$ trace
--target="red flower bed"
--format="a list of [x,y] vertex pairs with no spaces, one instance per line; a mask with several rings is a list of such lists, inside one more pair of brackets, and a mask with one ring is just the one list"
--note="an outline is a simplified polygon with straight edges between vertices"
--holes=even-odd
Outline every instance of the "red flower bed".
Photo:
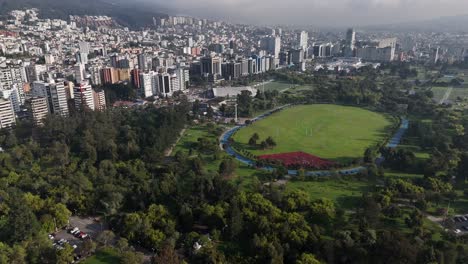
[[284,153],[267,155],[263,155],[258,157],[260,160],[271,161],[279,161],[285,166],[289,168],[303,168],[324,169],[328,169],[338,164],[307,153],[301,152],[293,152],[291,153]]

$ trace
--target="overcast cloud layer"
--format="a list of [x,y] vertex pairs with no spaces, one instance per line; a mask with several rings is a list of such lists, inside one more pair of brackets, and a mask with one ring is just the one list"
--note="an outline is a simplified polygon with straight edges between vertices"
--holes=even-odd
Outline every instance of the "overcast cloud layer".
[[158,0],[141,0],[170,8],[180,14],[200,16],[212,18],[220,18],[235,22],[262,24],[287,24],[302,25],[333,26],[369,25],[414,21],[448,16],[468,14],[468,0],[168,0],[164,1]]

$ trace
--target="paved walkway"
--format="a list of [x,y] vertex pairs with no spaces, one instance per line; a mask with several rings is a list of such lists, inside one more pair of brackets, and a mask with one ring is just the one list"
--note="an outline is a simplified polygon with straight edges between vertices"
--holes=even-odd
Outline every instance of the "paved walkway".
[[447,103],[448,99],[449,99],[451,94],[453,90],[453,87],[449,87],[451,88],[448,88],[442,99],[440,100],[439,104],[441,105]]
[[[229,143],[229,139],[233,136],[233,134],[246,125],[240,125],[232,128],[227,131],[221,135],[220,140],[220,145],[222,149],[225,145],[225,151],[231,156],[235,157],[239,161],[249,166],[256,167],[256,161],[243,156],[236,152]],[[305,176],[330,176],[337,173],[343,175],[354,175],[366,170],[366,167],[362,166],[353,168],[345,169],[334,171],[307,171]],[[395,148],[399,145],[404,134],[409,126],[409,122],[406,118],[402,118],[401,125],[399,129],[392,138],[386,146],[390,148]],[[278,111],[280,111],[291,106],[292,105],[285,105],[252,119],[252,122],[255,122],[265,118]],[[288,170],[288,174],[294,176],[298,174],[298,170]],[[268,170],[266,171],[272,171],[274,168],[270,166],[266,166],[258,169]],[[381,157],[377,159],[376,163],[379,164],[383,162],[383,158]]]

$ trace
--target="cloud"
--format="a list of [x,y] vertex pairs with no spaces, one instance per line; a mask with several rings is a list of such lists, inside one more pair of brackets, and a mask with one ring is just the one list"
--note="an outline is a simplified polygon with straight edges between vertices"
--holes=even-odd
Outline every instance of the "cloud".
[[153,0],[137,0],[155,3],[172,9],[181,14],[192,15],[230,20],[234,22],[264,24],[293,24],[298,25],[339,26],[381,24],[434,18],[444,16],[458,15],[468,13],[468,0],[173,0],[169,1]]

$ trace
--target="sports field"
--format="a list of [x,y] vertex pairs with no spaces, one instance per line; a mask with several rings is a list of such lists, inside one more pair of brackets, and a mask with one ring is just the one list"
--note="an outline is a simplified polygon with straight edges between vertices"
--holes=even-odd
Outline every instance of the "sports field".
[[[298,106],[284,110],[242,129],[233,137],[238,147],[243,148],[256,155],[283,153],[301,151],[327,159],[343,162],[362,157],[367,147],[381,143],[389,133],[389,128],[392,124],[391,119],[381,114],[354,107],[331,105],[306,105]],[[250,138],[256,131],[260,137],[258,144],[270,136],[276,141],[277,146],[271,149],[264,150],[259,147],[252,147],[247,144]]]

